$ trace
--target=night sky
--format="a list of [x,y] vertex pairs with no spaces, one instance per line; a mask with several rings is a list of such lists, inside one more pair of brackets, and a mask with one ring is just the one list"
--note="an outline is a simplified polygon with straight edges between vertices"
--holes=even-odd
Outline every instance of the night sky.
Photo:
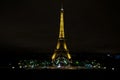
[[[32,50],[38,52],[48,52],[52,53],[54,50],[56,46],[58,37],[59,29],[59,20],[61,1],[59,0],[0,0],[0,46],[3,47],[17,50],[19,48],[28,50]],[[119,12],[120,8],[119,2],[110,0],[65,0],[63,1],[64,5],[64,11],[65,31],[65,35],[67,43],[68,48],[70,52],[78,53],[82,51],[92,52],[93,51],[101,52],[108,51],[106,52],[112,51],[112,53],[119,52],[120,52],[120,16]]]

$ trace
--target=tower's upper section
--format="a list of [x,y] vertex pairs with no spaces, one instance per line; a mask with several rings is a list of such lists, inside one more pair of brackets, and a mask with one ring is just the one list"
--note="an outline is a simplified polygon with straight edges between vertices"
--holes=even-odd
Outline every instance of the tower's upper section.
[[64,30],[64,11],[63,6],[61,6],[60,15],[60,26],[59,37],[60,39],[65,37]]

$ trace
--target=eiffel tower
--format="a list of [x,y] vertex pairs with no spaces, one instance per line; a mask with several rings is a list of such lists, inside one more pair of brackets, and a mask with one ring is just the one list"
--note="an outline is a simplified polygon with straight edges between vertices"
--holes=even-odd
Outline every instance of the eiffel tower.
[[59,36],[56,48],[54,51],[53,55],[52,56],[52,60],[53,66],[69,66],[70,64],[71,62],[72,64],[71,55],[69,53],[69,49],[68,51],[65,38],[64,29],[64,10],[62,5],[60,12],[60,25]]

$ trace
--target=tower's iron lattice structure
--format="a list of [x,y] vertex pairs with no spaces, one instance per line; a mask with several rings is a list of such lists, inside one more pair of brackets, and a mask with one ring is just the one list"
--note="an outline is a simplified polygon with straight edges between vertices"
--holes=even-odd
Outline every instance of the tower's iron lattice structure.
[[54,51],[54,52],[52,56],[52,62],[54,66],[66,66],[70,65],[71,62],[72,64],[71,58],[71,54],[70,56],[69,51],[67,47],[65,38],[64,29],[64,11],[63,7],[61,7],[60,14],[60,25],[59,36],[56,48]]

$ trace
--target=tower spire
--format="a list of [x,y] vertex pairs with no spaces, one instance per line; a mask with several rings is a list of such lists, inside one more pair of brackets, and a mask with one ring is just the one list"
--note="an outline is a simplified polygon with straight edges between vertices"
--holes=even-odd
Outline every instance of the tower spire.
[[64,10],[63,7],[63,3],[61,1],[61,11]]

